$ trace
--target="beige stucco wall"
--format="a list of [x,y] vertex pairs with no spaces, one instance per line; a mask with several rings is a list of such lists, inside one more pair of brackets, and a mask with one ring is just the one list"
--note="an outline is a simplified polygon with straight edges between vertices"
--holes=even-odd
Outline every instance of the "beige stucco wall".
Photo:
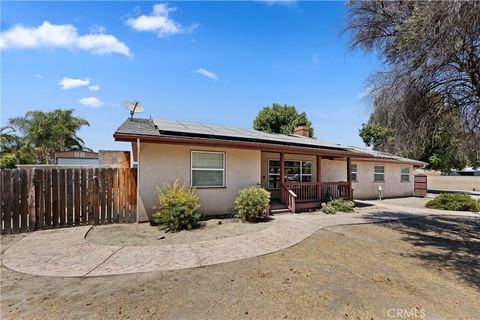
[[[413,166],[402,164],[358,161],[358,162],[352,161],[352,164],[356,164],[358,172],[356,182],[352,182],[353,194],[355,199],[370,199],[378,197],[378,186],[381,185],[383,189],[383,193],[384,197],[391,197],[412,196],[414,193],[414,187]],[[336,160],[322,159],[321,164],[321,172],[322,182],[330,182],[347,181],[347,169],[345,160]],[[262,153],[262,186],[266,187],[268,184],[268,159],[279,159],[279,153]],[[312,181],[316,181],[316,156],[285,154],[285,160],[297,160],[312,161],[312,166],[313,174]],[[373,182],[374,165],[385,165],[385,180],[383,183]],[[400,182],[400,178],[401,168],[410,167],[410,182]],[[278,198],[278,191],[271,190],[273,199]]]
[[190,185],[191,168],[191,151],[218,151],[225,152],[225,188],[197,188],[201,206],[199,212],[210,215],[231,213],[238,190],[244,187],[260,184],[261,171],[261,151],[224,148],[185,146],[181,145],[163,144],[141,143],[140,150],[139,177],[139,215],[140,221],[146,221],[153,212],[153,207],[156,203],[157,187],[161,187],[164,181],[172,183],[177,177],[180,182]]
[[[353,195],[354,199],[365,199],[378,198],[378,186],[381,185],[383,189],[383,197],[391,197],[414,196],[414,181],[413,166],[411,165],[391,163],[367,162],[357,162],[353,161],[352,164],[357,164],[357,181],[352,183],[352,187],[354,191]],[[374,165],[384,165],[385,169],[385,181],[382,183],[378,182],[374,182]],[[410,177],[409,182],[401,182],[401,169],[406,167],[410,167]]]
[[346,160],[334,160],[322,159],[321,166],[321,182],[330,182],[347,181],[347,164]]

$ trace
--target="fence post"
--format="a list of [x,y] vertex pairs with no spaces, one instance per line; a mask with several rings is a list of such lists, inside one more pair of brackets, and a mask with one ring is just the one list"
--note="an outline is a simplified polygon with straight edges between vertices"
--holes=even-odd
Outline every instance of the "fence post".
[[28,231],[32,232],[35,231],[36,227],[37,214],[36,211],[36,203],[35,198],[36,200],[35,187],[35,169],[32,169],[32,170],[28,172],[28,197],[27,203],[28,201],[28,206],[29,224]]

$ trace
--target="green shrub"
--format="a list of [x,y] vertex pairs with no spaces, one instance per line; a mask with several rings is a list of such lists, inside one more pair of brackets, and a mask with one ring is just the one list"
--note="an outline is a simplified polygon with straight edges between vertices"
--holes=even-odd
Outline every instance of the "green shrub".
[[254,221],[268,216],[269,214],[270,193],[264,189],[258,186],[254,186],[241,189],[238,193],[237,197],[235,201],[235,209],[238,217],[245,221]]
[[322,203],[322,212],[324,212],[326,214],[336,214],[337,210],[332,206],[328,204],[324,203]]
[[17,163],[15,154],[9,153],[8,153],[0,156],[0,169],[12,169],[16,167],[16,163]]
[[341,199],[340,199],[329,200],[326,204],[322,202],[322,211],[327,214],[334,214],[338,211],[343,212],[354,212],[354,202]]
[[436,209],[456,211],[467,211],[480,212],[480,201],[473,198],[467,194],[447,194],[445,193],[440,195],[426,203],[426,207]]
[[158,205],[152,217],[155,222],[161,225],[166,229],[173,232],[186,229],[189,230],[197,226],[201,216],[196,210],[200,207],[197,200],[199,199],[195,192],[195,189],[179,184],[177,180],[172,185],[168,184],[165,184],[157,197]]

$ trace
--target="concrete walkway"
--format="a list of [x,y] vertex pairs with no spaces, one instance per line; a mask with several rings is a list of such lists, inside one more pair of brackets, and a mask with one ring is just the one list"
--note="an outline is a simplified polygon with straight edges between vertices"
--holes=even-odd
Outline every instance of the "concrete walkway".
[[17,242],[5,252],[2,258],[2,264],[6,267],[19,272],[44,276],[59,276],[88,277],[191,268],[239,260],[263,255],[287,248],[300,242],[318,230],[329,226],[367,223],[414,218],[430,215],[450,215],[470,217],[475,216],[480,218],[478,214],[463,212],[455,212],[424,209],[418,209],[382,204],[382,210],[369,210],[363,209],[361,213],[339,213],[335,215],[314,214],[286,215],[275,216],[273,224],[269,227],[260,231],[244,235],[227,238],[183,244],[148,246],[108,246],[88,242],[85,237],[91,227],[78,227],[34,232]]

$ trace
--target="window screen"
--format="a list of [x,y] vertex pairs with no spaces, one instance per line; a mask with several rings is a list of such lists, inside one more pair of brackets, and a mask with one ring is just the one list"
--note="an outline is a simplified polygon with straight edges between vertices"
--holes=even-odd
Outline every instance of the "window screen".
[[192,186],[199,187],[222,187],[225,185],[224,181],[224,156],[225,156],[223,152],[200,152],[194,151],[191,156],[192,164]]

